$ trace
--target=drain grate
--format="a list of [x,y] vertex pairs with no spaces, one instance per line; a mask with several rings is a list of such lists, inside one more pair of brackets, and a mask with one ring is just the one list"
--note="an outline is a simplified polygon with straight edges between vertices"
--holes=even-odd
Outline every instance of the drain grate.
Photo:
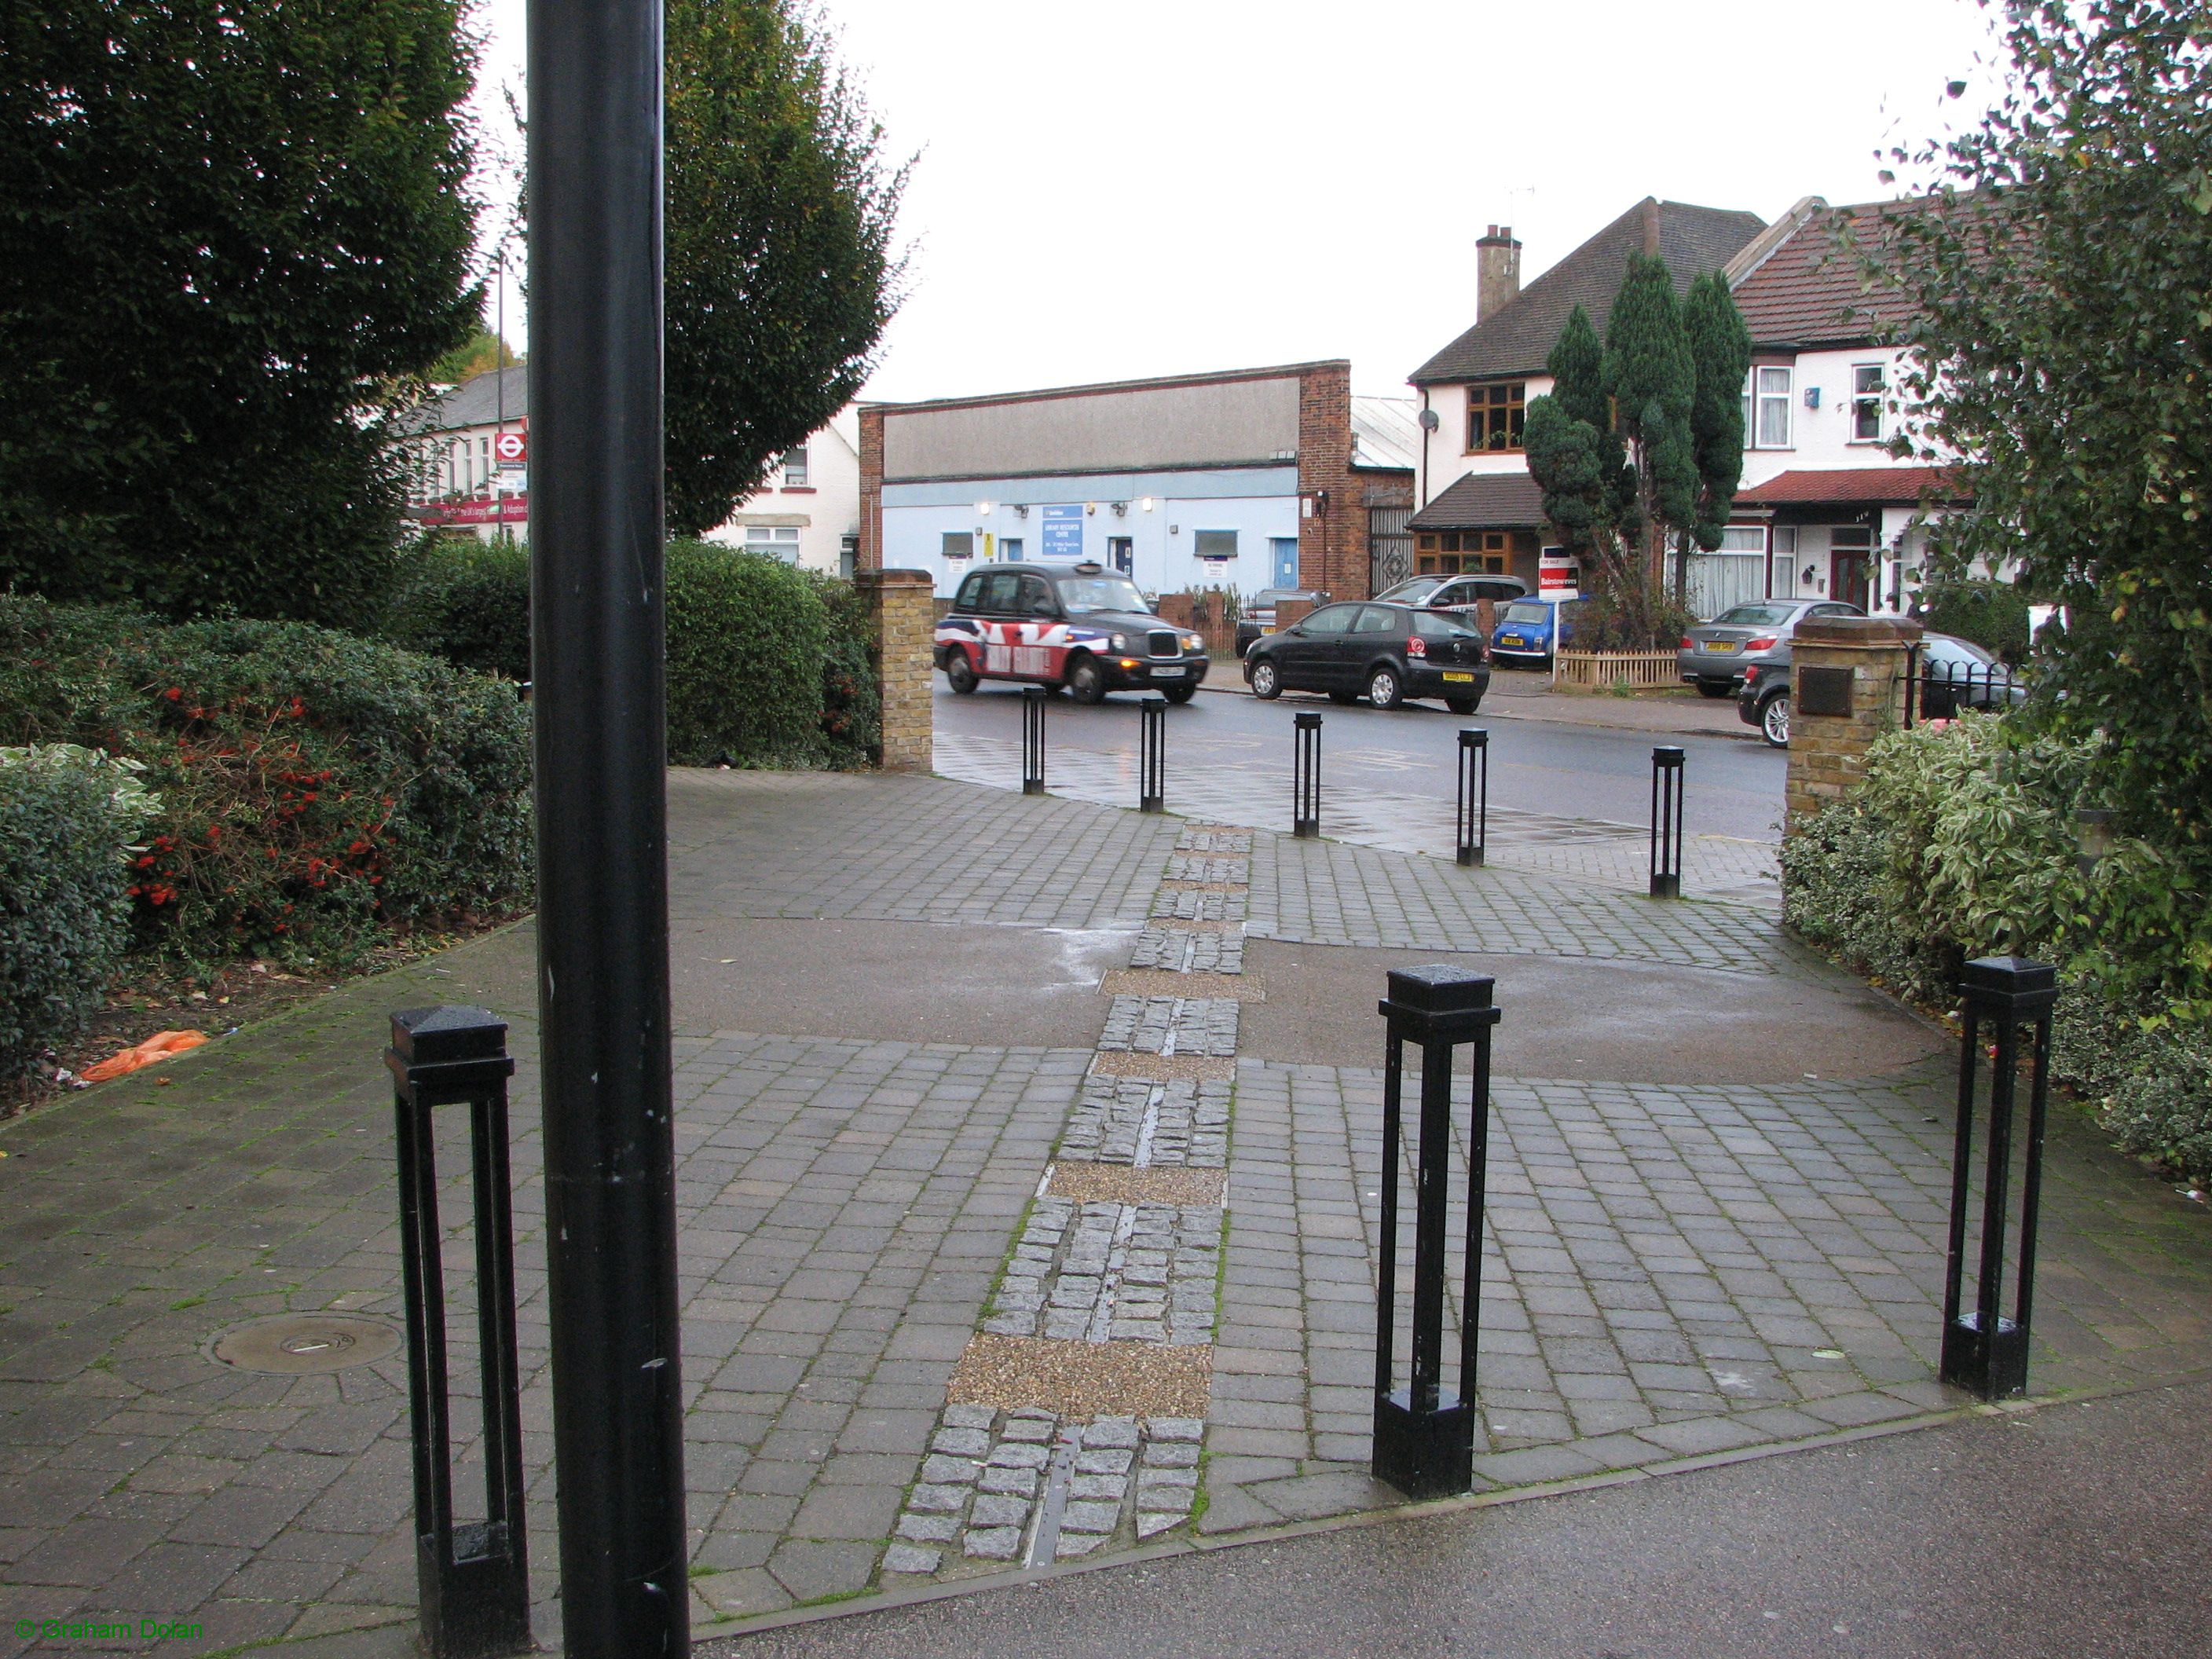
[[270,1374],[290,1376],[334,1372],[371,1364],[399,1350],[402,1339],[398,1329],[376,1320],[333,1314],[283,1315],[247,1322],[220,1334],[210,1345],[213,1358],[234,1368]]

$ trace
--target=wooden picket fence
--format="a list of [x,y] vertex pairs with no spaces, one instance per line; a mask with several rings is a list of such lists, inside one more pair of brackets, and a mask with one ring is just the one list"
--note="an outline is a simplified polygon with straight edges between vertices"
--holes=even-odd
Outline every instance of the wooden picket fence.
[[1681,684],[1680,672],[1674,650],[1634,652],[1559,652],[1556,658],[1557,680],[1559,684],[1602,691],[1623,684],[1632,690],[1664,689]]

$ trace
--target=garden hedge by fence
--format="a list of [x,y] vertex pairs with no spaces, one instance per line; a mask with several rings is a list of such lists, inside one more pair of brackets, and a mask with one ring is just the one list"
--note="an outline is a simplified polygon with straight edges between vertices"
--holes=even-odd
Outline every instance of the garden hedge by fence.
[[1785,924],[1875,982],[1923,1006],[1953,1006],[1961,964],[1967,957],[2012,952],[2056,962],[2066,988],[2054,1021],[2054,1073],[2093,1103],[2122,1145],[2212,1184],[2212,1022],[2204,1018],[2200,939],[2205,896],[2193,871],[2147,841],[2122,836],[2117,851],[2085,874],[2078,862],[2075,809],[2097,804],[2098,744],[1971,714],[1959,720],[1890,733],[1872,746],[1858,789],[1806,822],[1782,847]]
[[[666,550],[668,755],[672,763],[843,767],[868,764],[880,733],[879,704],[869,650],[868,617],[850,585],[796,568],[775,558],[704,541],[678,540]],[[467,667],[522,680],[530,678],[529,560],[525,546],[447,538],[425,543],[410,554],[383,627],[393,641]]]
[[529,714],[513,685],[377,641],[306,624],[232,619],[168,624],[120,607],[71,607],[0,595],[0,743],[73,742],[140,761],[161,802],[127,883],[136,948],[197,966],[252,952],[290,962],[349,960],[393,928],[502,914],[527,904],[531,885]]

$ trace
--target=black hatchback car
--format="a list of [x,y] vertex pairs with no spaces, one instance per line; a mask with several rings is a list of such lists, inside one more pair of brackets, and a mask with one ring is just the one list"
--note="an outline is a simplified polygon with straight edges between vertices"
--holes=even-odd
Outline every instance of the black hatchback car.
[[1403,605],[1366,602],[1330,605],[1253,645],[1243,659],[1243,675],[1256,697],[1273,700],[1285,690],[1322,691],[1338,702],[1350,703],[1364,694],[1376,708],[1394,708],[1409,698],[1440,698],[1456,715],[1474,714],[1491,680],[1487,647],[1480,629],[1461,616]]
[[1181,630],[1148,610],[1139,592],[1127,578],[1089,562],[1068,565],[1008,562],[969,573],[934,633],[937,663],[955,693],[972,693],[982,678],[1000,678],[1065,687],[1078,702],[1094,704],[1115,690],[1158,690],[1174,703],[1188,702],[1210,666],[1202,635]]

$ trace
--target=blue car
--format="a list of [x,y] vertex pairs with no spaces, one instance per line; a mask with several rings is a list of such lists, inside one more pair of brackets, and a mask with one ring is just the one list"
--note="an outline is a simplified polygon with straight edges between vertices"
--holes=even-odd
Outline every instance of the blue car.
[[1501,608],[1492,635],[1492,656],[1498,660],[1547,665],[1557,644],[1571,643],[1577,613],[1587,600],[1524,598],[1513,600]]

